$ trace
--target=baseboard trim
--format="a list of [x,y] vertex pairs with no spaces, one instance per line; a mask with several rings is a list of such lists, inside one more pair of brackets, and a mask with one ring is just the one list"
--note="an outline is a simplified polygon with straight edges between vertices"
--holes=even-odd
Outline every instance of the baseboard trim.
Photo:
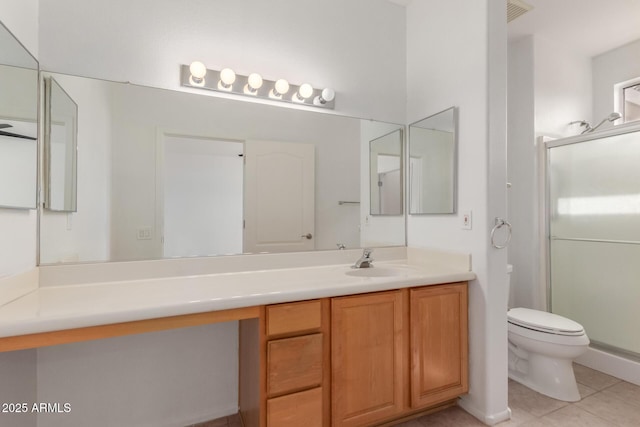
[[590,348],[584,354],[576,359],[575,362],[588,367],[637,385],[640,385],[640,363],[635,361],[624,358],[599,349]]
[[459,400],[458,405],[467,412],[485,424],[490,426],[495,425],[501,422],[511,419],[511,409],[507,407],[505,411],[493,414],[487,414],[470,404],[469,400],[463,398]]

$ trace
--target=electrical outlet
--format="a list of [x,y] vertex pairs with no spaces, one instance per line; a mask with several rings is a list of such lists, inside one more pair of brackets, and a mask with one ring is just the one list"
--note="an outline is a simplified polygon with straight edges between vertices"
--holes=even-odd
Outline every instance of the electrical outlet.
[[462,215],[462,229],[469,230],[473,229],[472,228],[472,213],[473,212],[469,211],[467,212],[463,212]]
[[152,238],[152,229],[149,227],[145,227],[141,228],[138,228],[137,230],[136,237],[137,235],[137,240],[151,240]]

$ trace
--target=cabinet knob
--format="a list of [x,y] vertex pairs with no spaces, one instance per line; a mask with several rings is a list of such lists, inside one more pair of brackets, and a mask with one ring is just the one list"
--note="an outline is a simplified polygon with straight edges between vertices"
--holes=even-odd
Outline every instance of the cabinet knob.
[[310,233],[308,233],[304,235],[302,235],[300,236],[309,240],[313,238],[313,235]]

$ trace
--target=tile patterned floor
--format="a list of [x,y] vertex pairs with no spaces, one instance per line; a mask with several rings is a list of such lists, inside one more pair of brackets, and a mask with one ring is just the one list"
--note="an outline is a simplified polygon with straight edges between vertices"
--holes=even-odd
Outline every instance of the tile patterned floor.
[[[640,427],[640,387],[583,366],[575,364],[574,369],[582,400],[575,403],[570,403],[556,400],[537,393],[514,381],[509,380],[509,405],[512,411],[512,419],[499,424],[499,427],[609,427]],[[472,427],[485,425],[458,407],[452,407],[440,412],[396,425],[395,427]]]
[[[559,401],[540,394],[516,382],[509,380],[509,406],[513,412],[511,420],[500,423],[500,427],[640,427],[640,387],[575,363],[574,370],[582,400],[574,403]],[[452,407],[442,411],[399,424],[393,427],[480,427],[485,425],[459,407]],[[186,427],[243,427],[238,414]]]

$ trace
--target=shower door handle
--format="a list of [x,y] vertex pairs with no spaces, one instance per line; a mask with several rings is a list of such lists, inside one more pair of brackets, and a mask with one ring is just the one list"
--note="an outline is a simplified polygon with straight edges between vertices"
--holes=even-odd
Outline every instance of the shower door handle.
[[[512,233],[512,227],[510,223],[504,219],[497,217],[495,219],[495,224],[491,231],[491,243],[494,248],[498,249],[502,249],[508,246],[511,239]],[[495,241],[495,236],[497,231],[503,227],[507,227],[507,236],[505,240],[502,244],[497,244]]]

